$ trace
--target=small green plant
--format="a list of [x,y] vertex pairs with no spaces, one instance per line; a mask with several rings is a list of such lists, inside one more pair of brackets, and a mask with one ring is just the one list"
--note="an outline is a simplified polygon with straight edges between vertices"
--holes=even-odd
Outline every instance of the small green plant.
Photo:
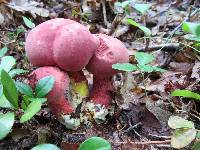
[[[200,134],[199,130],[195,129],[194,123],[191,121],[189,121],[177,116],[173,116],[169,118],[168,124],[170,128],[175,129],[175,130],[173,134],[171,140],[171,146],[174,148],[182,148],[190,144],[194,139],[198,139],[200,138]],[[186,98],[191,98],[195,100],[200,100],[200,96],[199,94],[189,90],[182,90],[176,89],[178,90],[174,90],[171,94],[171,96],[178,96]],[[200,141],[199,143],[198,141],[194,143],[192,150],[199,150],[200,146]]]
[[[111,145],[108,141],[103,138],[99,137],[93,137],[89,138],[82,142],[79,147],[78,150],[111,150]],[[44,144],[40,144],[32,148],[31,150],[60,150],[56,145],[47,143],[42,143]]]
[[[171,116],[168,121],[168,124],[170,128],[174,129],[174,131],[171,138],[171,146],[178,149],[186,147],[188,145],[196,139],[199,139],[199,131],[196,129],[195,128],[194,123],[178,116]],[[199,142],[195,142],[193,146],[192,150],[199,150]]]
[[[50,76],[45,77],[39,80],[34,91],[33,93],[33,91],[29,85],[21,82],[15,82],[7,71],[9,71],[12,67],[11,68],[12,65],[0,69],[1,73],[0,75],[1,81],[0,88],[0,92],[2,95],[0,99],[0,107],[8,108],[13,109],[14,112],[11,112],[13,113],[0,114],[0,140],[4,138],[11,130],[12,127],[14,123],[14,113],[16,111],[17,111],[21,108],[25,111],[24,112],[23,114],[20,118],[20,123],[23,123],[29,120],[37,113],[41,110],[42,103],[46,101],[46,98],[44,98],[51,90],[53,88],[55,80],[54,77]],[[19,94],[18,92],[22,93],[23,95],[22,94],[23,99],[22,100],[21,107],[19,105]],[[4,121],[7,120],[7,122]]]
[[29,19],[24,16],[22,16],[24,22],[27,27],[31,29],[35,27],[35,24]]
[[111,150],[111,144],[106,140],[100,137],[92,137],[88,139],[87,139],[80,145],[78,150]]
[[112,67],[114,69],[124,71],[137,71],[137,70],[143,73],[146,72],[150,72],[148,73],[155,71],[157,71],[164,72],[165,70],[155,66],[152,66],[148,63],[150,63],[154,60],[154,56],[151,54],[146,53],[142,52],[136,52],[135,55],[135,59],[136,59],[138,64],[134,65],[129,63],[121,63],[113,64]]
[[190,34],[187,34],[183,37],[186,39],[194,41],[200,42],[200,23],[185,22],[182,24],[182,28],[184,32],[188,33]]

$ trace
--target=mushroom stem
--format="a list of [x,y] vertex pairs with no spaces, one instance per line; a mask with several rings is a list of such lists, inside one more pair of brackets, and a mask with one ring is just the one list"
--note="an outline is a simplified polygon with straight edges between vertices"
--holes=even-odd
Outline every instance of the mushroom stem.
[[107,107],[111,103],[112,97],[112,95],[111,95],[114,90],[114,87],[113,89],[111,78],[107,77],[109,78],[98,78],[95,76],[94,75],[93,86],[91,93],[90,98],[91,99],[93,103],[98,104],[99,104],[103,105]]
[[84,74],[83,75],[83,71],[78,71],[80,72],[68,72],[68,73],[70,80],[70,87],[69,85],[71,94],[70,97],[71,95],[71,97],[67,99],[71,100],[71,103],[75,109],[83,100],[83,99],[89,97],[89,91],[88,82]]
[[51,75],[52,76],[55,78],[55,83],[53,89],[48,93],[47,98],[48,105],[50,108],[53,114],[58,118],[59,118],[64,114],[71,114],[74,110],[74,109],[68,100],[65,95],[66,91],[69,90],[69,79],[68,75],[60,70],[59,68],[55,67],[42,67],[38,68],[32,72],[29,78],[29,84],[35,86],[37,81],[43,78],[43,77]]

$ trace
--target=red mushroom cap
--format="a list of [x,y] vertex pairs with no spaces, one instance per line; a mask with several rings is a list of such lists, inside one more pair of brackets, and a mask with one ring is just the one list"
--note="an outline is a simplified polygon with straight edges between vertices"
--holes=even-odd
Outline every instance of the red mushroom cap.
[[41,66],[56,65],[56,64],[53,57],[53,45],[55,38],[55,36],[57,32],[62,26],[72,24],[77,22],[68,19],[58,18],[56,19],[52,19],[47,21],[40,24],[30,31],[26,39],[25,48],[27,55],[28,58],[31,63],[36,66]]
[[69,71],[79,71],[86,66],[93,55],[99,44],[99,40],[89,32],[87,28],[79,23],[68,19],[56,18],[58,19],[52,19],[41,24],[32,29],[28,35],[26,41],[25,48],[28,58],[33,65],[38,66],[48,66],[57,65],[64,70]]
[[95,51],[98,47],[99,43],[98,39],[93,36],[86,27],[78,23],[73,23],[75,24],[70,24],[62,27],[56,34],[56,35],[53,48],[54,58],[58,66],[64,70],[69,71],[79,71],[85,67],[86,66],[93,55]]
[[[40,67],[32,72],[30,76],[30,77],[33,76],[35,77],[36,81],[46,76],[52,75],[55,79],[55,83],[53,89],[48,93],[47,98],[48,104],[52,112],[58,117],[64,114],[69,114],[73,112],[73,109],[69,102],[66,98],[65,93],[69,86],[69,82],[70,82],[68,75],[56,67]],[[31,82],[31,80],[28,81]]]
[[124,45],[121,41],[115,38],[108,36],[104,34],[97,34],[97,39],[98,37],[100,41],[100,45],[99,47],[96,51],[94,55],[86,67],[90,73],[91,72],[97,78],[103,78],[110,77],[115,74],[118,72],[112,68],[112,65],[116,63],[125,63],[129,61],[129,56],[128,51]]

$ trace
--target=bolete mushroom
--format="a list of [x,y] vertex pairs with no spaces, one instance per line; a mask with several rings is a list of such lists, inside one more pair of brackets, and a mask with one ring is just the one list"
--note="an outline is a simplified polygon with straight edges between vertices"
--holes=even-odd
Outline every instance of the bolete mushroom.
[[69,86],[70,80],[67,74],[56,67],[47,66],[43,67],[40,67],[33,71],[30,75],[29,80],[29,84],[34,85],[35,85],[36,82],[44,77],[52,75],[55,79],[55,83],[53,89],[48,93],[47,97],[48,101],[48,105],[52,112],[60,122],[70,129],[76,129],[80,124],[80,123],[79,119],[70,118],[70,115],[73,111],[74,113],[74,107],[73,109],[72,105],[68,99]]
[[25,48],[29,61],[35,66],[48,66],[57,65],[61,68],[66,71],[79,71],[87,65],[93,54],[98,45],[98,41],[89,31],[86,27],[77,22],[67,19],[58,18],[56,19],[52,19],[47,21],[40,24],[30,31],[26,39]]
[[86,67],[88,71],[92,73],[94,77],[93,86],[90,96],[90,98],[94,103],[103,105],[107,107],[110,103],[112,98],[110,93],[114,90],[113,88],[111,79],[117,72],[116,70],[112,69],[112,65],[116,63],[127,63],[129,60],[129,56],[128,51],[122,42],[117,39],[110,36],[108,36],[104,34],[97,34],[96,37],[99,38],[100,44],[99,48],[96,50],[94,55]]
[[[94,51],[98,46],[98,39],[90,33],[88,29],[84,26],[77,22],[68,19],[58,18],[56,19],[52,19],[48,21],[42,23],[30,31],[26,39],[25,48],[29,61],[35,66],[56,66],[65,71],[69,71],[70,83],[70,90],[72,90],[71,97],[67,100],[71,102],[71,107],[74,109],[80,103],[83,98],[87,97],[89,92],[88,88],[87,81],[81,70],[86,66],[93,55]],[[63,105],[58,108],[59,112],[55,111],[55,107],[53,107],[53,104],[51,105],[51,100],[50,98],[50,102],[48,102],[53,113],[57,116],[67,109],[68,103],[64,104],[65,101],[61,101]],[[64,92],[58,92],[56,97],[63,97]],[[43,71],[41,68],[38,72]],[[47,100],[49,101],[50,96]],[[48,69],[45,70],[48,72]],[[56,101],[52,101],[53,103]]]

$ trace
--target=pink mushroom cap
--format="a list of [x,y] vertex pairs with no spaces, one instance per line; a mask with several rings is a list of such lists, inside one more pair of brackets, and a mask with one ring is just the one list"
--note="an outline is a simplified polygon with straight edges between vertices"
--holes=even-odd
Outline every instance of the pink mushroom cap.
[[90,73],[91,72],[97,78],[103,78],[110,77],[115,74],[118,72],[112,68],[112,65],[116,63],[125,63],[129,62],[129,56],[128,51],[124,45],[121,41],[117,39],[104,34],[97,34],[96,37],[99,38],[100,44],[99,48],[96,50],[94,55],[86,67]]

